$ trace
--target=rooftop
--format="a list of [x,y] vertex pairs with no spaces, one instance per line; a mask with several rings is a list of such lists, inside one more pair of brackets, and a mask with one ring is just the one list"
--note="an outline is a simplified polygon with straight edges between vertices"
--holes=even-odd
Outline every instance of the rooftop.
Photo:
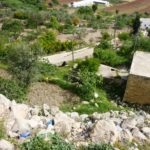
[[150,77],[150,53],[146,52],[139,51],[135,52],[132,63],[130,71],[130,74],[137,75],[139,76]]
[[141,23],[141,28],[143,29],[150,28],[150,18],[142,18],[140,19]]

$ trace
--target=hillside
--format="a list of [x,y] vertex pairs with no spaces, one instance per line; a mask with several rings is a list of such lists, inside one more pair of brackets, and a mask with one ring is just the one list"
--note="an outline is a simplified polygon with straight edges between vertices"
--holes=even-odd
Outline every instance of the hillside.
[[148,0],[135,0],[135,1],[127,3],[125,3],[113,6],[109,8],[105,9],[106,10],[110,12],[115,12],[115,10],[119,10],[121,14],[122,13],[126,13],[130,14],[136,12],[145,12],[150,13],[150,1]]

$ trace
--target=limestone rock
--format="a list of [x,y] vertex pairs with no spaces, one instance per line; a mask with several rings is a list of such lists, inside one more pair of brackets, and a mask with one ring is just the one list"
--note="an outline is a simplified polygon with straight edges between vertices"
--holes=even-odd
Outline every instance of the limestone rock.
[[137,123],[136,119],[134,118],[127,118],[129,119],[125,119],[122,123],[121,127],[124,129],[130,129],[135,128],[135,127]]
[[119,137],[118,132],[114,123],[110,120],[100,120],[96,123],[95,127],[94,127],[92,132],[91,135],[92,142],[97,143],[111,143],[113,144],[118,138]]
[[1,140],[0,141],[0,150],[15,150],[15,149],[14,145],[7,141],[3,139]]
[[5,95],[0,94],[0,117],[7,117],[5,115],[9,112],[9,108],[11,104],[11,101],[4,96]]
[[78,121],[79,119],[79,114],[76,112],[72,112],[70,115],[71,118]]
[[150,127],[144,127],[141,129],[144,134],[150,139]]
[[83,122],[88,120],[88,115],[87,114],[83,114],[81,115],[80,116],[80,120]]
[[50,111],[51,115],[55,116],[58,112],[59,114],[59,108],[56,106],[51,106]]
[[140,142],[146,141],[147,139],[145,135],[141,132],[140,131],[138,128],[136,128],[132,130],[132,134],[134,139]]
[[132,134],[131,133],[128,129],[124,129],[126,130],[122,130],[119,137],[119,141],[126,143],[127,142],[132,142],[133,138]]

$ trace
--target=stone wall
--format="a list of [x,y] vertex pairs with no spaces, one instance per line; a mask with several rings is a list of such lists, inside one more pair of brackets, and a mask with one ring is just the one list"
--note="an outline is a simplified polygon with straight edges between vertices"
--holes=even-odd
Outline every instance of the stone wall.
[[143,76],[138,76],[130,74],[128,78],[128,80],[126,89],[124,97],[124,101],[126,101],[132,103],[146,104],[150,104],[150,78],[142,77]]

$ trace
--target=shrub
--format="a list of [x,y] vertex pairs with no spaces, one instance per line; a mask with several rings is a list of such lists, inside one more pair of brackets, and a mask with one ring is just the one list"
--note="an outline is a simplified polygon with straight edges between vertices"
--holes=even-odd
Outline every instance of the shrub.
[[123,32],[119,34],[118,37],[120,40],[124,40],[125,41],[130,39],[130,37],[129,33],[125,32]]
[[21,32],[22,31],[24,27],[20,21],[16,20],[8,19],[10,20],[5,20],[2,26],[2,30],[8,31],[11,32]]
[[50,22],[49,27],[53,28],[54,29],[59,29],[60,24],[59,23],[56,17],[54,16],[53,16],[50,18]]
[[37,28],[37,26],[45,24],[44,23],[45,19],[42,15],[41,13],[37,12],[31,12],[28,14],[27,25],[25,25],[29,28]]
[[31,83],[33,76],[36,70],[36,65],[38,57],[39,54],[41,50],[38,46],[34,44],[35,45],[28,45],[25,43],[13,43],[13,44],[9,46],[10,51],[9,51],[7,60],[9,64],[9,70],[12,74],[15,79],[22,85],[27,86]]
[[89,145],[86,147],[82,149],[84,150],[114,150],[112,146],[107,144],[93,144]]
[[27,19],[28,17],[27,11],[26,13],[24,10],[19,10],[14,13],[14,18],[19,19]]
[[98,69],[100,65],[99,60],[94,58],[88,58],[90,59],[86,59],[86,60],[79,63],[78,65],[78,69],[82,70],[82,71],[86,69],[90,72],[97,72]]
[[78,10],[78,14],[91,15],[93,15],[93,11],[91,7],[85,6],[87,7],[80,7]]
[[111,50],[104,50],[100,48],[95,48],[94,55],[95,58],[99,59],[101,63],[103,63],[107,65],[116,66],[121,65],[126,63],[126,59],[124,57],[120,56],[115,52],[117,51]]
[[76,26],[79,25],[80,21],[81,20],[77,17],[73,17],[72,22],[72,24]]
[[110,40],[110,36],[108,32],[102,32],[102,40]]
[[95,73],[96,72],[89,72],[88,70],[84,69],[83,71],[81,70],[74,70],[70,73],[69,78],[69,82],[70,80],[72,84],[73,84],[75,88],[74,87],[74,92],[76,92],[82,99],[86,100],[90,100],[94,98],[94,93],[96,90],[96,88],[97,86],[102,84],[102,78],[97,76]]
[[34,137],[34,138],[30,140],[30,142],[23,143],[22,148],[21,146],[21,150],[50,150],[50,144],[47,142],[43,140],[45,139],[38,137]]
[[74,146],[72,144],[65,142],[62,138],[55,134],[53,135],[50,134],[48,137],[49,139],[49,141],[45,141],[42,137],[35,137],[30,140],[30,142],[23,143],[22,148],[20,149],[25,150],[75,150]]
[[110,41],[102,39],[100,43],[97,47],[103,49],[111,49],[112,47],[111,43],[110,42]]
[[19,86],[16,82],[11,80],[7,80],[0,78],[0,88],[1,94],[5,95],[7,97],[11,100],[13,100],[13,99],[17,101],[17,102],[21,102],[26,99],[25,95],[26,93],[25,89]]
[[39,39],[40,42],[42,47],[47,54],[49,54],[62,51],[69,50],[70,50],[70,44],[73,42],[65,41],[67,42],[62,42],[56,39],[56,34],[54,32],[50,31],[48,32],[43,34]]

